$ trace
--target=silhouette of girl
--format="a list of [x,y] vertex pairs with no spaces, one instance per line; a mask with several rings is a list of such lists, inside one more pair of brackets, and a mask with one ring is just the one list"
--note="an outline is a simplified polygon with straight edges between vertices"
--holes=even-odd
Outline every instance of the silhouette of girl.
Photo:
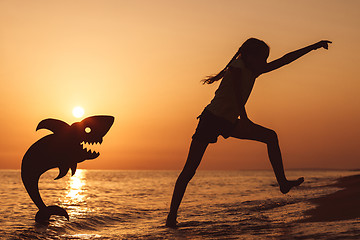
[[328,49],[329,41],[324,40],[298,50],[289,53],[278,59],[271,62],[267,63],[267,59],[269,55],[269,46],[264,42],[258,39],[251,38],[246,40],[223,70],[216,75],[204,79],[203,83],[209,84],[222,79],[213,99],[205,108],[199,117],[199,122],[194,135],[193,135],[186,163],[176,182],[169,212],[166,223],[167,227],[176,227],[177,212],[185,191],[187,185],[194,175],[198,166],[209,143],[216,143],[219,135],[223,136],[225,139],[229,137],[259,141],[267,144],[268,155],[281,192],[285,194],[289,192],[291,188],[299,185],[305,180],[302,177],[291,181],[286,178],[284,171],[277,135],[275,131],[253,123],[248,117],[245,110],[245,106],[254,84],[256,78],[262,74],[272,71],[290,63],[313,50],[320,48]]

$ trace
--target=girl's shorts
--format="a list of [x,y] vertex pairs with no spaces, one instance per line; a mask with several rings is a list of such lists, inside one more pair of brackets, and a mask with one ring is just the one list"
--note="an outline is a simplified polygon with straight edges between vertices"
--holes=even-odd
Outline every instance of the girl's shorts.
[[223,136],[225,139],[228,138],[235,127],[237,122],[236,120],[236,123],[232,123],[229,121],[223,118],[217,116],[212,113],[209,110],[205,109],[204,110],[199,117],[198,115],[199,121],[199,122],[195,132],[193,136],[192,137],[193,140],[197,140],[203,142],[212,143],[216,143],[219,135]]

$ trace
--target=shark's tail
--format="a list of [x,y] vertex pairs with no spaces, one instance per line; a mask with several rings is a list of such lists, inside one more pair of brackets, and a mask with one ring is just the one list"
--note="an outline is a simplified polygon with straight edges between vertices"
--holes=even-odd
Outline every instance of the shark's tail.
[[35,217],[35,221],[39,223],[44,223],[49,221],[51,215],[54,215],[63,216],[68,220],[69,220],[69,216],[65,209],[62,208],[58,206],[52,205],[54,206],[48,206],[45,208],[40,209],[37,213]]

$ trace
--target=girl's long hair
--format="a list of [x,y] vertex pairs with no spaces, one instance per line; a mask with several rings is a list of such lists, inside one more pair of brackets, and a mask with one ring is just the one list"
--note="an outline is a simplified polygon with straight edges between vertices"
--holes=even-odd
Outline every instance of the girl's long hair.
[[264,41],[254,38],[248,38],[242,45],[230,61],[225,67],[225,68],[221,70],[218,74],[208,76],[204,79],[202,81],[203,84],[211,84],[216,81],[221,80],[224,76],[229,67],[230,67],[231,63],[241,55],[244,61],[246,62],[247,56],[251,55],[252,54],[258,54],[265,51],[269,52],[269,47]]

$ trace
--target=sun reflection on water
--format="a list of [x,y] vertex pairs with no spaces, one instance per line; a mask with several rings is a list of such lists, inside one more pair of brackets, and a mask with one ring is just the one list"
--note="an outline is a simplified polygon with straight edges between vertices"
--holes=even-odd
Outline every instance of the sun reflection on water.
[[87,193],[86,188],[87,183],[86,176],[86,170],[78,169],[74,175],[69,178],[65,195],[60,201],[65,205],[68,212],[70,214],[74,217],[74,216],[78,216],[79,217],[85,213],[90,211],[89,210],[86,203],[86,197]]
[[84,193],[84,189],[86,182],[86,177],[85,179],[86,173],[86,171],[84,170],[78,169],[80,170],[77,170],[76,174],[72,176],[69,180],[68,186],[68,190],[67,194],[65,198],[73,203],[78,203],[82,202],[85,196]]

